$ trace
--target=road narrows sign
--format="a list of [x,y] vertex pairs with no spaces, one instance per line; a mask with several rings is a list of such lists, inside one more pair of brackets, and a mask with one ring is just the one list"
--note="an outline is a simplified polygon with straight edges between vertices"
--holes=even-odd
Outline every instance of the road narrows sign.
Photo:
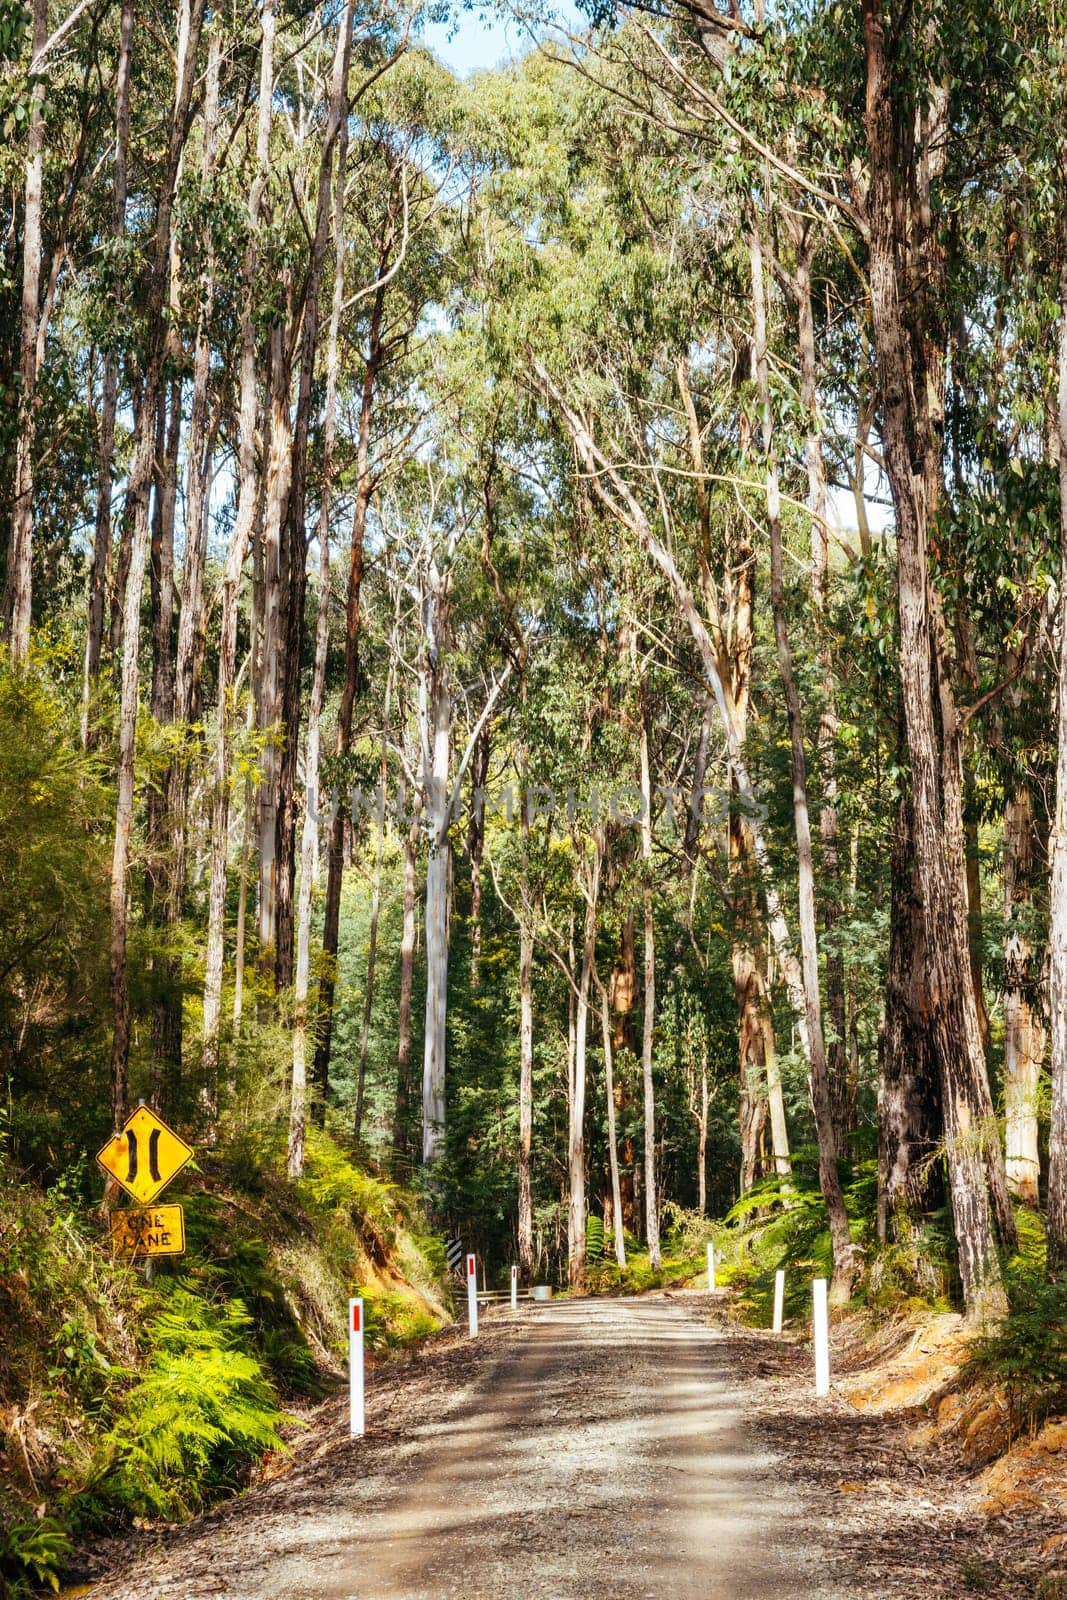
[[108,1219],[111,1248],[116,1255],[131,1256],[158,1256],[182,1254],[185,1250],[184,1212],[181,1205],[168,1205],[111,1211]]
[[193,1157],[193,1149],[151,1109],[142,1105],[134,1110],[119,1133],[113,1136],[97,1155],[98,1164],[142,1205],[150,1205]]

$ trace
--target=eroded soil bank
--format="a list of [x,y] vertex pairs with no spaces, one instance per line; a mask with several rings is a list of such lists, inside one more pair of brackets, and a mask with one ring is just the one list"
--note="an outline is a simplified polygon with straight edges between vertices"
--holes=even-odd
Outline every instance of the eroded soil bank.
[[430,1600],[453,1595],[482,1600],[508,1593],[571,1600],[664,1596],[674,1600],[875,1600],[944,1600],[981,1592],[1021,1600],[1055,1581],[1057,1516],[1043,1508],[992,1521],[980,1512],[976,1485],[949,1456],[916,1447],[910,1426],[899,1416],[859,1414],[840,1395],[816,1404],[810,1393],[810,1357],[801,1344],[730,1326],[719,1298],[690,1294],[570,1302],[488,1318],[476,1346],[454,1336],[374,1375],[368,1397],[368,1437],[350,1443],[342,1405],[323,1406],[284,1472],[182,1529],[146,1535],[91,1592],[94,1600],[190,1600],[227,1594],[247,1600]]

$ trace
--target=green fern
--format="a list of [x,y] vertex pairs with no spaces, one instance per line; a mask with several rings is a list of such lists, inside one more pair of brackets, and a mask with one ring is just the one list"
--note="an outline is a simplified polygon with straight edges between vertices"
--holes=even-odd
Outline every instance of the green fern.
[[246,1463],[283,1446],[277,1429],[282,1419],[274,1390],[257,1359],[236,1346],[246,1337],[251,1318],[239,1300],[213,1306],[180,1281],[160,1308],[150,1328],[153,1352],[143,1377],[126,1396],[122,1414],[101,1441],[104,1469],[101,1495],[114,1506],[143,1515],[173,1517],[185,1514],[237,1483]]
[[0,1596],[5,1600],[30,1593],[32,1589],[47,1584],[54,1592],[59,1590],[60,1574],[72,1551],[71,1541],[58,1522],[48,1517],[38,1520],[22,1522],[0,1529]]

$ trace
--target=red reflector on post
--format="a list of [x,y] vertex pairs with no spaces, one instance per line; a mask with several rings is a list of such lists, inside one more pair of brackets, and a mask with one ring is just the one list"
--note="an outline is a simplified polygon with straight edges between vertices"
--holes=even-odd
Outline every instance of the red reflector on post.
[[467,1256],[467,1274],[468,1278],[474,1278],[476,1271],[476,1258],[473,1254]]
[[357,1332],[361,1332],[361,1306],[357,1304],[352,1307],[352,1331]]

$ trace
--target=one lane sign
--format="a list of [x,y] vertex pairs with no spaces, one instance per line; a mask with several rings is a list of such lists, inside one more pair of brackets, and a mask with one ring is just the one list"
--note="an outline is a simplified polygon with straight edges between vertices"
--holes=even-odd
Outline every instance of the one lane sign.
[[185,1250],[184,1212],[181,1205],[172,1204],[153,1207],[111,1211],[108,1218],[111,1248],[116,1255],[129,1256],[161,1256],[182,1254]]

